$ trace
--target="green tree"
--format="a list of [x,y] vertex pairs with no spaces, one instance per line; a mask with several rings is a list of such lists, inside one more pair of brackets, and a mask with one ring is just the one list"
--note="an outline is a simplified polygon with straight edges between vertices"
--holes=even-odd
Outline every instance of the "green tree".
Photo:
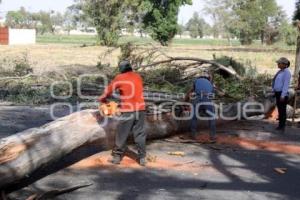
[[182,24],[178,24],[178,32],[177,32],[180,37],[181,38],[186,29],[186,27]]
[[233,10],[236,16],[236,17],[232,24],[236,25],[232,27],[231,26],[231,31],[240,38],[240,41],[242,45],[250,45],[255,38],[256,40],[261,33],[261,32],[264,27],[264,19],[259,15],[261,14],[259,2],[258,0],[237,0],[233,7]]
[[296,28],[292,24],[288,22],[285,22],[280,26],[279,31],[279,39],[284,42],[289,46],[296,45],[297,37],[297,32]]
[[6,25],[12,28],[33,28],[34,26],[34,22],[30,13],[26,11],[24,7],[21,7],[20,10],[16,11],[9,11],[6,16]]
[[213,25],[209,30],[211,31],[209,33],[213,35],[216,39],[220,36],[229,40],[232,36],[231,32],[231,28],[232,24],[230,23],[234,17],[234,13],[232,9],[234,2],[233,0],[215,0],[213,1],[209,0],[205,0],[205,5],[204,12],[212,17]]
[[146,29],[149,30],[151,36],[154,40],[159,41],[161,45],[166,46],[169,44],[176,34],[178,30],[178,25],[177,23],[178,19],[178,15],[180,6],[187,4],[191,4],[193,2],[190,0],[146,0],[151,6],[149,10],[145,15],[143,19],[144,24]]
[[63,27],[66,32],[67,30],[68,35],[69,35],[71,30],[76,28],[80,20],[80,16],[78,10],[77,10],[72,6],[71,6],[67,8],[63,16],[64,20],[63,23]]
[[[267,22],[263,31],[262,30],[261,39],[262,43],[266,42],[268,45],[272,45],[273,44],[281,39],[284,39],[287,43],[288,41],[287,40],[293,39],[289,36],[287,35],[290,34],[286,31],[289,31],[290,25],[288,22],[287,16],[286,15],[282,8],[278,7],[277,10],[277,14],[274,16],[268,18]],[[287,29],[287,30],[284,29],[288,28]],[[290,40],[289,43],[291,42]]]
[[[284,17],[285,19],[285,14],[279,6],[277,5],[276,0],[259,0],[258,3],[260,13],[259,14],[259,18],[261,18],[262,23],[262,27],[259,27],[261,32],[260,37],[262,45],[265,41],[269,44],[272,44],[274,41],[277,34],[278,36],[278,27],[280,26],[280,22]],[[269,34],[266,36],[264,35]]]
[[295,80],[297,80],[298,75],[300,66],[300,0],[297,0],[296,4],[296,8],[293,19],[295,27],[296,26],[298,30],[298,33],[297,41],[296,46],[297,44],[296,52],[296,62],[294,76],[295,76]]
[[57,12],[50,16],[52,24],[56,26],[63,26],[65,20],[64,15],[59,12]]
[[51,12],[40,11],[40,12],[34,14],[38,22],[36,27],[39,34],[52,33],[54,33],[54,26],[53,22],[51,18]]
[[294,21],[300,20],[300,0],[297,0],[296,4],[295,8],[296,6],[296,8],[293,18]]
[[150,33],[151,37],[155,40],[160,42],[163,45],[167,45],[178,31],[177,18],[180,6],[191,2],[191,0],[126,0],[122,1],[116,0],[76,0],[75,6],[79,8],[82,12],[80,17],[86,21],[89,21],[91,25],[95,26],[97,30],[99,39],[103,45],[112,46],[116,45],[121,33],[121,29],[128,28],[132,30],[137,28],[140,29],[142,28]]
[[212,1],[206,0],[205,12],[211,16],[214,22],[213,30],[215,36],[220,36],[220,35],[229,39],[234,36],[238,37],[240,39],[241,43],[246,45],[251,44],[253,40],[260,39],[263,44],[266,40],[269,43],[273,43],[278,37],[278,28],[280,25],[280,20],[283,21],[284,17],[282,10],[277,4],[275,0],[216,0]]
[[203,18],[199,17],[199,15],[196,11],[193,15],[193,16],[188,22],[186,26],[186,29],[190,32],[190,36],[193,38],[197,38],[198,37],[202,38],[207,32],[207,28],[208,30],[210,26],[207,24]]
[[83,1],[79,1],[78,4],[83,13],[81,17],[85,17],[91,19],[91,24],[96,27],[99,39],[102,45],[112,46],[116,45],[120,36],[123,20],[124,15],[125,11],[124,11],[126,7],[124,1],[114,0],[85,0]]

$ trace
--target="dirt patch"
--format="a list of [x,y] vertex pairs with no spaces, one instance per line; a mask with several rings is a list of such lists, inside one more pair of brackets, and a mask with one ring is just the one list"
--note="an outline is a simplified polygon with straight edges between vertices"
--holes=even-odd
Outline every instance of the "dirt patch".
[[[70,169],[80,170],[85,169],[104,169],[113,170],[122,168],[139,169],[145,169],[142,167],[134,160],[130,158],[125,156],[122,161],[120,165],[114,165],[109,162],[111,156],[106,153],[105,155],[101,154],[94,155],[75,164],[70,167]],[[155,162],[147,162],[147,168],[161,170],[169,170],[180,171],[185,172],[198,173],[204,170],[216,171],[213,166],[209,164],[205,164],[197,163],[193,160],[189,161],[174,161],[170,156],[164,155],[160,155],[159,158],[155,159]]]
[[[223,136],[218,136],[217,143],[217,144],[224,145],[229,145],[238,147],[249,150],[261,150],[273,152],[291,154],[295,154],[300,155],[300,146],[283,143],[280,141],[260,141],[252,139],[242,138],[231,136],[225,136],[221,135]],[[207,135],[202,135],[197,138],[197,142],[202,143],[207,143],[209,136]]]

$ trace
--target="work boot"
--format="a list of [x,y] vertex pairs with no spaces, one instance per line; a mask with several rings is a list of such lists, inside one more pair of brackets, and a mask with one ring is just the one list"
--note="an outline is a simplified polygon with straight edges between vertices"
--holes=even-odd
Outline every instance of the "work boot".
[[192,131],[190,134],[190,139],[195,140],[197,139],[197,135],[198,135],[196,131]]
[[139,161],[139,165],[145,167],[147,162],[146,163],[146,158],[144,157],[142,158],[140,158]]
[[121,163],[122,157],[119,155],[114,155],[111,161],[112,164],[119,165]]
[[210,145],[211,144],[215,144],[217,142],[217,138],[215,137],[210,137],[209,140]]
[[285,132],[285,127],[277,127],[276,130],[277,131],[282,134],[286,133]]

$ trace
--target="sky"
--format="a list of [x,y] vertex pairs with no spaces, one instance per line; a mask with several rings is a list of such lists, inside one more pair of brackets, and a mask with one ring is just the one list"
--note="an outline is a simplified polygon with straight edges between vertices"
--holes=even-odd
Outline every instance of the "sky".
[[[4,16],[7,11],[17,10],[22,6],[26,8],[28,10],[32,12],[41,10],[48,11],[52,10],[57,11],[63,12],[68,6],[72,5],[73,1],[74,0],[2,0],[2,4],[0,4],[0,16]],[[193,5],[189,6],[183,6],[180,10],[178,22],[181,23],[185,24],[192,16],[194,12],[199,12],[200,14],[203,9],[204,5],[203,0],[193,0]],[[293,14],[295,6],[295,1],[297,0],[276,0],[280,6],[282,6],[286,12],[290,19],[291,18]],[[209,23],[211,22],[210,18],[202,15]]]

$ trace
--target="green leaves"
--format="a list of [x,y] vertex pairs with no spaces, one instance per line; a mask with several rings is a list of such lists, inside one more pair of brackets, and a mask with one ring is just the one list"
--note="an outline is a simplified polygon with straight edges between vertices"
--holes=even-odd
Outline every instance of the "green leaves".
[[296,8],[293,19],[294,21],[299,20],[300,20],[300,0],[297,0],[296,4]]
[[91,19],[92,25],[96,27],[101,44],[109,46],[115,46],[120,36],[121,30],[125,28],[132,33],[135,29],[141,33],[144,31],[149,31],[151,37],[163,45],[168,45],[169,43],[176,34],[178,30],[177,20],[178,18],[179,7],[186,4],[191,4],[192,0],[126,0],[122,1],[116,0],[84,0],[82,1],[78,1],[77,6],[82,10],[84,15]]
[[79,2],[81,8],[84,14],[90,18],[93,26],[95,26],[98,33],[98,36],[101,44],[109,46],[116,46],[119,38],[123,20],[123,16],[125,8],[125,4],[123,1],[113,0],[105,1],[107,0],[87,0]]
[[207,30],[210,29],[210,25],[206,23],[204,19],[199,17],[199,15],[196,11],[193,15],[193,16],[188,22],[186,26],[187,30],[190,32],[190,36],[193,38],[197,38],[198,37],[202,38]]
[[151,10],[144,15],[143,21],[146,29],[150,31],[150,34],[153,39],[161,43],[161,45],[166,46],[169,44],[176,34],[178,30],[178,24],[177,26],[178,16],[180,6],[187,4],[191,4],[193,2],[190,0],[146,0],[151,7]]
[[215,23],[214,29],[215,29],[218,35],[217,36],[226,34],[229,39],[233,35],[240,39],[240,40],[243,45],[247,45],[251,44],[253,40],[259,39],[263,42],[272,43],[278,38],[279,26],[286,20],[286,16],[282,14],[283,12],[281,8],[277,5],[276,0],[216,0],[212,1],[206,0],[206,12],[211,15]]

